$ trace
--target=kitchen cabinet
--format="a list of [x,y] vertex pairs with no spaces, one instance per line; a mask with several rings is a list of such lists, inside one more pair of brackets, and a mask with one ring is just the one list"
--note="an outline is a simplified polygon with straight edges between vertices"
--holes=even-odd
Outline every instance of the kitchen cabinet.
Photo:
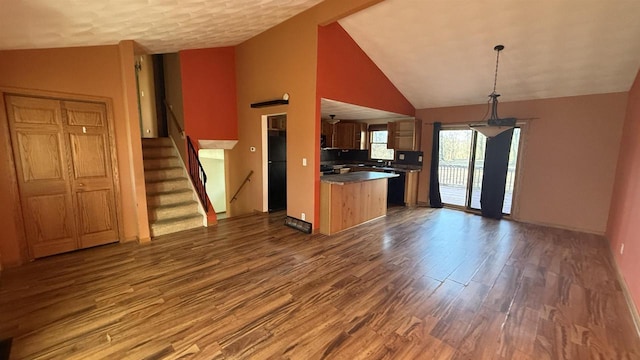
[[326,121],[322,121],[321,132],[321,134],[325,136],[325,147],[329,148],[334,147],[334,141],[335,143],[334,136],[335,135],[334,128],[334,124],[332,124]]
[[268,130],[273,130],[282,131],[286,130],[286,115],[282,115],[278,116],[269,116],[268,119]]
[[416,206],[417,202],[418,172],[398,172],[400,177],[389,180],[388,193],[388,204],[393,205]]
[[385,170],[378,168],[374,168],[367,166],[355,166],[350,169],[351,172],[369,171],[386,172],[398,173],[399,177],[393,179],[389,179],[388,186],[388,198],[387,196],[388,205],[403,205],[411,207],[417,205],[418,181],[419,170],[404,170],[389,168]]
[[363,123],[349,122],[340,122],[334,125],[334,140],[333,147],[344,149],[366,149],[366,138],[367,124]]
[[320,233],[330,235],[355,226],[379,217],[385,216],[387,211],[387,180],[397,178],[398,174],[389,174],[377,172],[361,172],[323,176],[320,180]]
[[387,148],[398,150],[403,150],[416,151],[420,150],[421,130],[421,120],[398,120],[400,121],[390,122],[387,125],[388,134],[387,143]]

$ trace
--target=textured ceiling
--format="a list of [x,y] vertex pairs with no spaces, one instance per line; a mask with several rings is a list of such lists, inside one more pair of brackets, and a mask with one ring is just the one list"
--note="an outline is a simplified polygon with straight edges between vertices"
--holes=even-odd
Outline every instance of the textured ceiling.
[[335,115],[335,119],[340,120],[361,120],[384,119],[391,119],[408,118],[408,116],[396,113],[375,109],[328,99],[322,97],[321,102],[321,115],[322,119],[330,119],[330,115]]
[[501,53],[497,91],[502,94],[501,101],[510,101],[601,93],[628,91],[640,66],[640,1],[636,0],[433,0],[387,0],[339,21],[344,28],[416,108],[425,108],[485,103],[492,89],[495,64],[494,44],[504,44],[507,48]]
[[0,0],[0,49],[46,48],[76,46],[115,44],[122,40],[134,40],[152,53],[164,53],[187,49],[236,45],[276,25],[316,4],[322,0],[105,0]]

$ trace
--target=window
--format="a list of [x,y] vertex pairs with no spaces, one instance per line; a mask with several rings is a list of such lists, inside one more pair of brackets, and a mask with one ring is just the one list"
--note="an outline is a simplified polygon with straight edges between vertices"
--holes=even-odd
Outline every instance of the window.
[[387,142],[388,132],[385,128],[385,130],[374,130],[370,131],[370,150],[371,148],[370,157],[371,159],[384,160],[394,160],[394,149],[387,149]]

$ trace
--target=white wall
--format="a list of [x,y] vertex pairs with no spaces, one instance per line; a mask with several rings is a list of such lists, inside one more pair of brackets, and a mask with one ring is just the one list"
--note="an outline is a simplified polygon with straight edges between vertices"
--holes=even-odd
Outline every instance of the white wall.
[[199,151],[199,155],[200,161],[207,175],[206,191],[216,213],[226,212],[226,195],[225,178],[224,155],[224,149],[204,149]]

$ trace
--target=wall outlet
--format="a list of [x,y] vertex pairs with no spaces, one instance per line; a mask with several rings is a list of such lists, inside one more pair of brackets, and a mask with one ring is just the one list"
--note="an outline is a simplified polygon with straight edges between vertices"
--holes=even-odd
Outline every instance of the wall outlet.
[[399,153],[399,160],[404,160],[405,158],[405,154],[401,153],[400,155]]
[[624,246],[625,246],[623,242],[620,247],[620,254],[623,255],[624,251]]
[[418,162],[422,162],[423,160],[422,156],[419,156],[418,158]]
[[301,213],[301,220],[305,221],[306,219],[306,214],[305,213]]
[[308,159],[304,158],[302,160],[302,166],[307,166],[307,160]]

